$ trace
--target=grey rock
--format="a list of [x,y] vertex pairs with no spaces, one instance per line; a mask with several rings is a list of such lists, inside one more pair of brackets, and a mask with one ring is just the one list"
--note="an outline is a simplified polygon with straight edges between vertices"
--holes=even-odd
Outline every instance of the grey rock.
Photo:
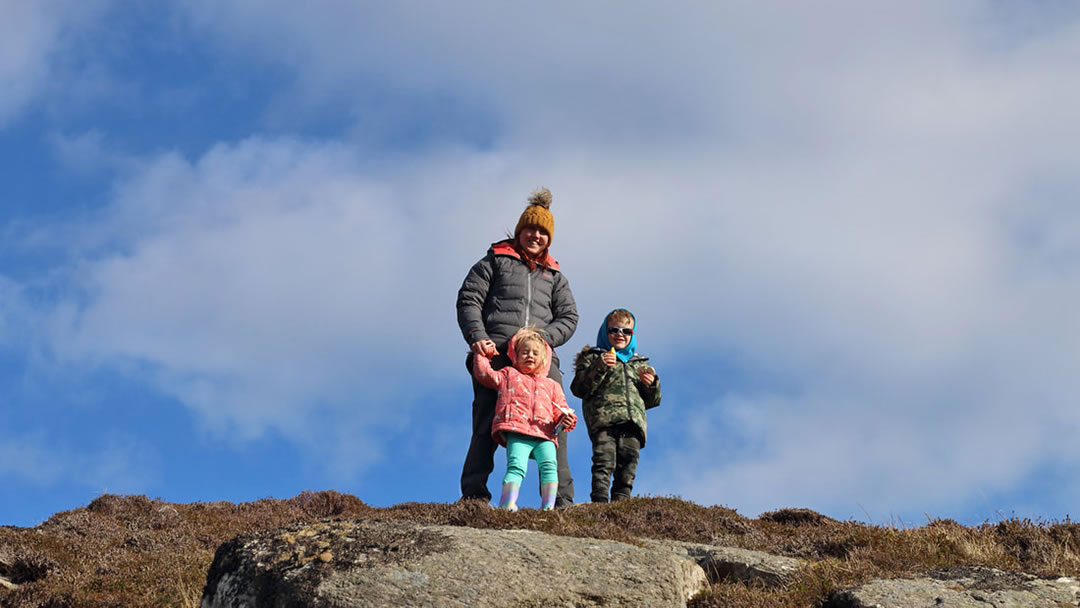
[[1052,580],[1040,579],[1026,574],[1006,572],[986,567],[957,567],[939,571],[926,578],[908,579],[879,579],[834,595],[826,606],[832,608],[1055,608],[1080,605],[1080,586],[1076,579],[1065,577]]
[[524,606],[685,606],[688,599],[709,584],[703,569],[684,552],[599,540],[557,536],[526,530],[489,530],[399,522],[354,521],[299,526],[242,536],[220,547],[209,571],[201,608],[240,608],[310,606],[471,606],[475,607]]
[[710,582],[715,584],[726,581],[734,581],[753,584],[761,584],[767,588],[776,588],[784,585],[802,569],[803,562],[797,559],[751,550],[674,541],[647,541],[648,545],[669,550],[694,560],[703,568]]
[[4,548],[0,548],[0,589],[13,590],[18,586],[9,579],[10,572],[14,570],[15,560],[13,556]]

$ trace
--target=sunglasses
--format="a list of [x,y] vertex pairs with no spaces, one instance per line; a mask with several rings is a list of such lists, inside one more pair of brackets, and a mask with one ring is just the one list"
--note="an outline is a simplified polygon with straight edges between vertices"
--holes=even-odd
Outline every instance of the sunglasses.
[[633,336],[634,330],[630,328],[607,327],[607,334],[621,334],[627,336]]

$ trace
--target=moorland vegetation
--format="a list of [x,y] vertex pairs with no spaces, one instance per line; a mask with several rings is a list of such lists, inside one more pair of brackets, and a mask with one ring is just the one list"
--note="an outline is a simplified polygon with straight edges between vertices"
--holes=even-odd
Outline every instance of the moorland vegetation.
[[485,502],[408,503],[382,508],[371,507],[355,496],[332,491],[304,492],[290,499],[266,499],[238,504],[223,502],[175,504],[140,496],[101,495],[85,507],[58,513],[34,528],[0,526],[0,579],[11,584],[0,586],[0,607],[198,607],[216,547],[239,534],[298,523],[345,519],[401,520],[484,529],[529,529],[553,534],[633,542],[640,538],[668,539],[757,550],[806,560],[809,565],[783,588],[773,589],[733,582],[716,583],[690,601],[693,608],[740,607],[798,608],[824,606],[833,592],[874,579],[913,576],[956,566],[985,566],[1044,577],[1080,576],[1080,524],[1007,518],[967,527],[951,520],[931,519],[919,526],[838,521],[806,509],[784,508],[750,519],[721,506],[705,507],[673,497],[641,497],[609,504],[585,504],[552,512],[527,509],[514,513],[489,508]]

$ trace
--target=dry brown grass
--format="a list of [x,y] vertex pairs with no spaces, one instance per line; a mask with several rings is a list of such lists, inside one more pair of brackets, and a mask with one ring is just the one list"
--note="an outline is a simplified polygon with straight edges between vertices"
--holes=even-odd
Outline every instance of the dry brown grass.
[[773,590],[733,583],[718,583],[694,599],[694,607],[820,607],[833,591],[875,578],[911,575],[947,567],[980,565],[1041,576],[1080,576],[1080,525],[1015,519],[969,527],[947,520],[935,520],[924,526],[906,529],[837,521],[804,509],[782,509],[751,520],[723,507],[704,507],[674,498],[638,498],[606,505],[586,504],[552,513],[526,509],[514,514],[491,509],[484,503],[410,503],[374,509],[353,496],[327,491],[303,493],[289,500],[266,499],[244,504],[218,503],[173,504],[138,496],[102,495],[86,507],[59,513],[35,528],[0,527],[0,576],[20,585],[13,591],[0,590],[0,606],[55,607],[197,607],[216,547],[239,534],[296,523],[361,518],[410,521],[493,529],[525,528],[556,534],[633,542],[638,538],[670,539],[740,547],[806,559],[810,565],[784,589]]

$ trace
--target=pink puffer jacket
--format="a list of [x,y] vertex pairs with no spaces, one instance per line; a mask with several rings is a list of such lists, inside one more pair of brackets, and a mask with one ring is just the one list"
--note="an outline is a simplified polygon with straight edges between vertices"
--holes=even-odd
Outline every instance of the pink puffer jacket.
[[[576,426],[576,416],[568,404],[562,388],[559,383],[547,377],[552,357],[552,349],[546,344],[547,360],[543,368],[535,374],[525,374],[512,365],[493,371],[489,358],[475,354],[474,369],[476,380],[487,387],[498,391],[491,437],[501,445],[506,446],[504,432],[513,432],[557,442],[556,427],[561,421],[563,430],[570,431]],[[508,355],[512,363],[516,365],[517,355],[512,338],[508,348]]]

